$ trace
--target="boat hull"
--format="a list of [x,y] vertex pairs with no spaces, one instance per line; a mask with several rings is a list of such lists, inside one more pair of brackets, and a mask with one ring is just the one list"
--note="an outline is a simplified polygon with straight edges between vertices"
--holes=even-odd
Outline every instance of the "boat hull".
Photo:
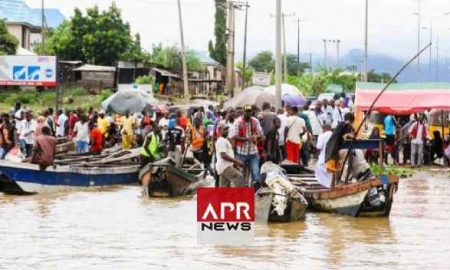
[[368,191],[366,190],[360,192],[342,197],[331,199],[326,199],[320,200],[310,199],[308,200],[311,210],[321,212],[331,212],[340,214],[345,215],[353,216],[357,216],[361,205],[366,197]]
[[108,167],[104,168],[96,167],[92,168],[86,167],[61,166],[55,168],[51,167],[41,171],[37,165],[24,163],[12,163],[0,162],[0,171],[11,181],[18,185],[24,192],[33,193],[39,193],[61,191],[82,188],[105,186],[134,183],[138,181],[139,166],[127,166],[126,168],[116,167]]
[[257,224],[258,223],[262,224],[270,222],[291,222],[303,220],[305,217],[305,215],[308,205],[307,201],[303,197],[299,198],[293,198],[289,197],[287,201],[286,208],[281,216],[277,214],[272,203],[275,194],[266,188],[261,188],[255,195],[255,211]]

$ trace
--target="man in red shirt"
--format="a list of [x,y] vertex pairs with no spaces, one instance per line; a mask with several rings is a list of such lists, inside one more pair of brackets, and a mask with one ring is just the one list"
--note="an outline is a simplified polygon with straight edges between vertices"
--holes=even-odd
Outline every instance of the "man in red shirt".
[[103,136],[101,132],[98,127],[97,123],[95,122],[91,122],[90,125],[91,132],[90,133],[90,140],[91,144],[90,151],[95,154],[101,154],[103,147]]

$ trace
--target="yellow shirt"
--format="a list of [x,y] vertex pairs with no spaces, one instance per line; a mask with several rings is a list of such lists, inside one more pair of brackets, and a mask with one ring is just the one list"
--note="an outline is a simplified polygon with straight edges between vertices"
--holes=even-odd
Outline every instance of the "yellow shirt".
[[108,119],[104,117],[103,119],[99,117],[97,121],[98,127],[102,135],[103,135],[107,132],[110,125],[110,123]]
[[122,126],[122,130],[126,131],[127,135],[133,135],[134,133],[134,128],[135,120],[133,116],[129,116],[127,119],[124,115],[121,120]]

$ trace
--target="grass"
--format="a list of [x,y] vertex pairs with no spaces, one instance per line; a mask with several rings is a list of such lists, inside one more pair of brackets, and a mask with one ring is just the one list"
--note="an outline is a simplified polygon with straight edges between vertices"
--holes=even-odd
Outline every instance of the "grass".
[[[24,106],[31,109],[36,112],[41,112],[49,107],[56,108],[56,92],[52,90],[47,90],[39,92],[35,90],[27,90],[24,89],[20,90],[5,90],[0,93],[0,112],[9,112],[14,106],[16,102],[20,102]],[[60,102],[61,100],[60,107],[68,110],[72,110],[80,107],[87,110],[91,106],[97,109],[101,109],[101,102],[111,95],[113,92],[108,89],[103,90],[101,94],[97,95],[93,95],[83,88],[70,88],[61,90]]]

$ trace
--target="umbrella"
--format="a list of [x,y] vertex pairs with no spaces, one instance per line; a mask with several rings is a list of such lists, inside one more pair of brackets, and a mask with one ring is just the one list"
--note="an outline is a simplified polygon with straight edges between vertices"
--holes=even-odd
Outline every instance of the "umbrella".
[[147,93],[143,91],[139,90],[132,90],[128,89],[117,92],[102,102],[102,106],[105,111],[110,112],[121,114],[125,114],[126,112],[133,113],[141,112],[143,110],[151,108],[152,104],[157,103],[155,98]]
[[223,107],[226,109],[240,107],[247,105],[255,105],[261,109],[263,102],[268,102],[273,105],[275,101],[275,97],[273,94],[263,91],[263,88],[253,86],[255,87],[250,87],[245,89],[239,94],[224,103]]
[[152,111],[154,111],[156,113],[165,114],[169,112],[169,108],[168,110],[167,106],[163,105],[153,105],[152,107]]
[[[296,87],[292,85],[288,84],[282,84],[282,100],[284,101],[285,105],[294,106],[303,106],[307,102],[306,98],[302,95],[301,91]],[[273,85],[264,89],[264,91],[270,93],[274,95],[276,95],[276,87],[277,86]]]

